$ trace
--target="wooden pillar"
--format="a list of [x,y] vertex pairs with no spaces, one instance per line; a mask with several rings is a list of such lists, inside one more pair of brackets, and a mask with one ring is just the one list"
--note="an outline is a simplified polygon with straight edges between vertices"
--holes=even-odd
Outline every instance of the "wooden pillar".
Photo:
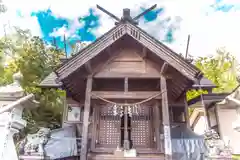
[[161,127],[160,120],[160,116],[159,103],[157,100],[154,107],[154,126],[156,141],[156,146],[158,151],[161,151],[161,146],[160,131],[160,125]]
[[190,117],[188,110],[189,109],[188,106],[186,94],[185,95],[184,99],[185,109],[185,118],[187,127],[190,128],[189,115]]
[[[130,146],[128,131],[128,106],[124,106],[124,148],[125,150],[129,150]],[[128,92],[128,78],[126,77],[124,81],[124,92]]]
[[91,137],[92,135],[91,140],[91,151],[95,151],[95,146],[96,148],[95,144],[96,146],[96,134],[94,133],[97,133],[97,122],[98,124],[97,116],[98,112],[97,114],[97,107],[92,105],[93,109],[93,121],[92,128],[92,132]]
[[62,121],[62,125],[63,127],[66,120],[67,120],[68,108],[67,99],[67,95],[65,94],[62,98],[61,96],[63,103],[63,110]]
[[169,113],[168,98],[167,89],[167,85],[166,78],[162,76],[161,76],[160,80],[161,86],[161,91],[163,92],[162,97],[162,114],[163,118],[164,136],[164,140],[165,158],[167,160],[171,160],[172,158],[172,151],[171,134],[170,124]]
[[126,106],[124,106],[124,148],[125,150],[129,150],[130,148],[130,144],[128,134],[128,107]]
[[129,78],[125,77],[124,82],[124,92],[128,92],[128,79]]
[[80,159],[83,160],[87,160],[87,153],[88,147],[87,149],[88,143],[88,134],[89,118],[91,102],[91,98],[92,82],[92,77],[88,77],[86,85],[85,98],[84,112],[83,119],[82,134],[81,151]]

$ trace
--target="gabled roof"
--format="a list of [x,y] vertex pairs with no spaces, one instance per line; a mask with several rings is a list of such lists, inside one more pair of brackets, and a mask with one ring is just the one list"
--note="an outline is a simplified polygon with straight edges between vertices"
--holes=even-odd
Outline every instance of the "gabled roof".
[[160,58],[166,62],[173,67],[190,80],[195,81],[201,78],[203,73],[193,65],[189,63],[183,58],[165,45],[154,38],[148,34],[140,28],[127,22],[125,23],[121,23],[113,28],[94,42],[82,50],[59,67],[55,71],[61,81],[66,78],[77,70],[83,65],[90,60],[99,54],[105,49],[119,39],[125,35],[129,35],[130,36],[154,53]]
[[218,103],[220,105],[225,105],[229,108],[231,108],[231,103],[228,103],[228,100],[232,98],[239,99],[240,99],[240,83],[238,86],[229,93],[214,93],[204,94],[201,99],[201,95],[198,96],[188,101],[188,106],[190,107],[197,108],[202,107],[202,102],[201,104],[202,98],[205,104]]
[[45,87],[49,88],[47,87],[53,88],[57,88],[62,86],[62,82],[58,81],[58,77],[57,76],[54,72],[50,73],[39,85],[41,87]]
[[194,89],[199,89],[200,86],[201,88],[202,89],[211,89],[217,87],[215,84],[212,84],[214,83],[205,77],[204,77],[200,80],[200,84],[196,83],[191,87]]

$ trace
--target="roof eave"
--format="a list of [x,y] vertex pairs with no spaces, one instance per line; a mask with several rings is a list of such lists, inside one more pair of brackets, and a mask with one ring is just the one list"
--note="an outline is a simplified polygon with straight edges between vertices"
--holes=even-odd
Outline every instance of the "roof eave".
[[61,85],[40,85],[42,84],[38,85],[38,87],[43,88],[61,88],[63,86]]
[[[203,101],[209,103],[216,102],[220,102],[220,101],[224,100],[225,97],[229,95],[229,93],[211,93],[209,94],[203,94]],[[198,96],[192,99],[187,102],[189,107],[191,107],[195,104],[202,101],[201,96],[201,95]]]

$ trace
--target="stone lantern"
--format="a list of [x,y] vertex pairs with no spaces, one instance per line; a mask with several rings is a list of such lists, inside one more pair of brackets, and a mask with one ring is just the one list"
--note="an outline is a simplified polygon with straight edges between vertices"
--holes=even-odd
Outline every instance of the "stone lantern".
[[13,75],[13,83],[5,86],[0,87],[0,129],[1,133],[0,140],[0,159],[3,160],[18,160],[19,158],[18,159],[16,148],[13,139],[13,135],[18,132],[25,127],[27,122],[24,120],[22,118],[23,109],[26,108],[37,107],[37,103],[34,99],[34,95],[33,94],[25,95],[23,89],[20,85],[20,81],[22,77],[21,73],[17,73]]

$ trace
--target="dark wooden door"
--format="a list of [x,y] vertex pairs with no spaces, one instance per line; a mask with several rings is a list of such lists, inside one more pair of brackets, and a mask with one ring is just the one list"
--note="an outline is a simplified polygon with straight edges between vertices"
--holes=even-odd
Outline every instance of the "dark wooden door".
[[151,107],[143,106],[139,106],[138,109],[138,114],[133,114],[131,120],[132,121],[131,124],[132,129],[131,130],[131,137],[133,144],[133,148],[140,149],[146,149],[153,148],[154,139],[153,130],[153,120],[152,109]]
[[[111,152],[115,150],[116,150],[117,146],[122,147],[124,146],[122,145],[121,145],[123,141],[124,135],[123,137],[124,132],[123,127],[123,123],[121,128],[121,117],[118,113],[118,115],[114,115],[113,112],[113,108],[110,104],[109,106],[105,105],[106,106],[98,106],[98,115],[96,119],[97,121],[96,140],[96,151]],[[138,112],[137,114],[133,113],[129,119],[129,124],[128,128],[129,132],[129,139],[132,143],[131,148],[133,148],[137,149],[137,151],[154,148],[154,143],[153,124],[153,120],[152,107],[144,106],[139,106],[138,108]]]
[[113,110],[112,106],[101,106],[99,109],[99,115],[98,122],[99,120],[97,143],[96,147],[101,148],[109,148],[116,149],[120,142],[120,117],[118,114],[117,116],[113,115]]

